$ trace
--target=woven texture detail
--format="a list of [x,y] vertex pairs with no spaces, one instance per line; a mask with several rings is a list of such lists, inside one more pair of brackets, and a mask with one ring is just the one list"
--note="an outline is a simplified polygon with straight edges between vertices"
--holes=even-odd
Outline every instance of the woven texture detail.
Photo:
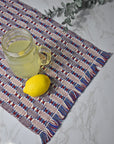
[[52,53],[52,59],[50,64],[41,68],[43,70],[40,72],[47,74],[51,80],[51,84],[50,88],[48,92],[42,96],[37,98],[33,98],[28,95],[23,93],[23,88],[25,84],[25,80],[17,77],[13,74],[8,65],[4,56],[0,42],[0,106],[4,108],[8,112],[15,117],[25,126],[41,137],[42,144],[46,144],[54,135],[60,126],[61,126],[62,122],[66,117],[69,111],[72,107],[78,98],[85,89],[96,75],[99,71],[99,68],[102,68],[109,58],[110,58],[111,54],[106,52],[99,49],[91,43],[85,40],[76,34],[71,31],[65,32],[63,31],[63,27],[52,19],[46,18],[44,21],[41,17],[41,13],[37,10],[17,0],[0,0],[0,41],[4,33],[10,29],[18,27],[19,28],[24,28],[28,29],[31,33],[37,45],[43,45],[51,49]]

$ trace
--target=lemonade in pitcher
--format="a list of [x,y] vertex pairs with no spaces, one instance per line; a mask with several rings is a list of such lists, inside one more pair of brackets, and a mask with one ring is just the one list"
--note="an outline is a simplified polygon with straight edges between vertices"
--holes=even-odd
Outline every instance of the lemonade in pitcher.
[[21,40],[19,41],[14,42],[9,46],[8,50],[13,53],[18,53],[20,57],[16,57],[16,58],[9,56],[8,57],[9,60],[7,61],[10,61],[9,64],[10,67],[15,74],[16,75],[17,75],[22,78],[27,78],[32,76],[30,75],[34,75],[38,73],[40,69],[41,61],[40,63],[40,58],[38,56],[36,47],[34,45],[33,48],[26,54],[24,54],[24,50],[29,46],[30,42],[31,41]]
[[43,65],[48,64],[51,58],[51,51],[47,48],[42,46],[40,47],[35,44],[31,35],[27,30],[18,28],[17,29],[11,30],[5,34],[2,40],[2,44],[3,50],[9,65],[14,74],[19,77],[24,78],[29,78],[32,76],[37,74],[40,70],[40,65]]

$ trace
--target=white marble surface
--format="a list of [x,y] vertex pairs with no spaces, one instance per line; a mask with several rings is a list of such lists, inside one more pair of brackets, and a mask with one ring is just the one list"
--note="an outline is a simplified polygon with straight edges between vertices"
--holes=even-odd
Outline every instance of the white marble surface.
[[[108,62],[95,78],[78,100],[73,107],[71,111],[63,123],[61,127],[49,143],[50,144],[113,144],[114,142],[114,90],[114,54]],[[78,17],[74,23],[74,26],[70,29],[74,31],[82,37],[90,41],[100,48],[107,51],[114,53],[114,2],[110,2],[102,6],[95,6],[93,9],[82,12],[78,15]],[[10,115],[0,107],[0,144],[41,144],[40,137],[29,130],[19,123],[17,119]],[[42,12],[46,9],[50,8],[54,5],[59,5],[62,0],[24,0],[20,0],[34,7]],[[60,19],[55,19],[59,22],[61,22],[62,18]],[[64,1],[69,1],[67,0],[63,0]]]

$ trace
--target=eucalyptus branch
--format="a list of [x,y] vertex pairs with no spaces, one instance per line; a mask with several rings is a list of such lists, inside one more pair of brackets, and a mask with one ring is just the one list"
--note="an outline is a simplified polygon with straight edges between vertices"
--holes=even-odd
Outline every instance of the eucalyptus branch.
[[46,16],[45,15],[41,16],[44,18],[47,16],[47,17],[52,18],[56,16],[59,17],[63,15],[64,15],[65,18],[63,22],[61,23],[66,26],[63,28],[66,30],[68,30],[68,26],[72,26],[72,20],[76,19],[75,18],[75,15],[80,11],[88,8],[92,8],[94,5],[99,4],[101,5],[105,3],[105,0],[73,0],[72,2],[66,3],[63,2],[61,3],[61,7],[59,7],[55,8],[54,5],[51,11],[50,8],[47,12],[45,9]]

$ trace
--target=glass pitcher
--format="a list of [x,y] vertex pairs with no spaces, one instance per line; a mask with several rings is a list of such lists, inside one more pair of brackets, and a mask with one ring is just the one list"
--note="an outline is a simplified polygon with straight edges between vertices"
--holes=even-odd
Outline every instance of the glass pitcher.
[[3,51],[7,60],[8,63],[11,69],[15,75],[21,78],[29,78],[38,73],[39,73],[41,64],[42,65],[45,65],[49,63],[51,59],[51,50],[43,46],[37,46],[34,42],[33,38],[28,30],[26,30],[22,28],[14,28],[16,29],[12,29],[7,32],[6,33],[3,37],[2,40],[2,45]]

